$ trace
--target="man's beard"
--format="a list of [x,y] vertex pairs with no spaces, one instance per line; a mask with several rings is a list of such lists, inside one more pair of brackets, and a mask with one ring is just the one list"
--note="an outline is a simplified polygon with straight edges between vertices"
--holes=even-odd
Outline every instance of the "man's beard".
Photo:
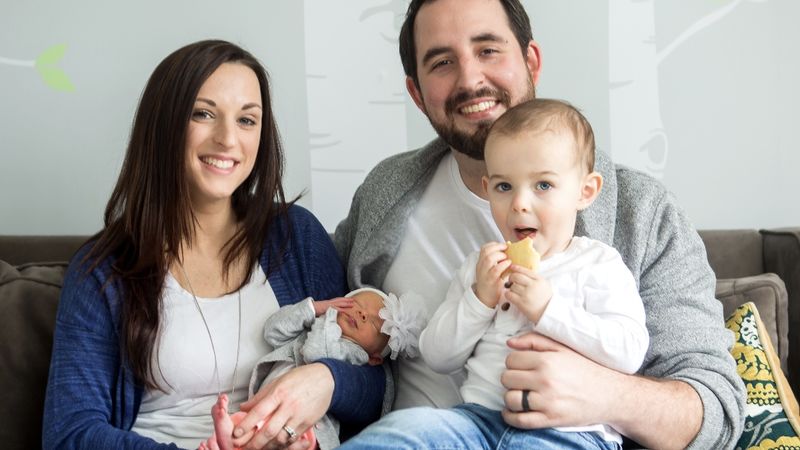
[[[435,122],[427,115],[432,126],[437,133],[450,147],[471,158],[480,161],[484,161],[484,146],[493,122],[489,120],[478,122],[476,130],[470,134],[455,128],[454,117],[459,113],[456,106],[470,100],[482,97],[491,97],[495,98],[508,109],[512,107],[510,95],[507,91],[500,91],[487,87],[474,92],[460,92],[446,100],[445,106],[446,122]],[[518,104],[535,98],[535,87],[529,76],[529,88],[525,95],[519,100]]]

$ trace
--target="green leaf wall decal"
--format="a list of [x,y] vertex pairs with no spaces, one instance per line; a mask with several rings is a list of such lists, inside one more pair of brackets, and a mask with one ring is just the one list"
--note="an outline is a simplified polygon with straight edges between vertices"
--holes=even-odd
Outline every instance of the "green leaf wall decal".
[[60,69],[55,67],[39,66],[37,64],[37,69],[40,74],[47,85],[55,90],[62,91],[71,92],[76,89],[64,72]]
[[42,66],[54,65],[62,58],[67,48],[66,44],[59,44],[51,47],[42,52],[38,57],[35,63],[37,67]]
[[51,88],[60,91],[71,92],[76,89],[65,73],[55,65],[63,58],[67,48],[67,44],[58,44],[48,48],[39,55],[35,61],[34,66],[41,76],[46,84]]

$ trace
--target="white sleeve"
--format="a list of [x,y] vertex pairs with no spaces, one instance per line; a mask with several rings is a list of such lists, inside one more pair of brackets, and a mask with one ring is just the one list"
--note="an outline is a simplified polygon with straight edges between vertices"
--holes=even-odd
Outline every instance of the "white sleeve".
[[434,371],[446,374],[463,369],[475,346],[490,326],[495,315],[495,309],[489,308],[480,301],[474,293],[472,288],[478,253],[469,256],[451,283],[445,300],[438,308],[420,336],[420,352],[426,364]]
[[640,368],[649,345],[649,338],[646,326],[644,308],[634,278],[617,252],[613,250],[613,255],[587,267],[578,268],[578,286],[575,294],[583,298],[577,300],[561,298],[554,295],[536,327],[535,331],[559,341],[587,357],[605,366],[624,373],[633,374]]

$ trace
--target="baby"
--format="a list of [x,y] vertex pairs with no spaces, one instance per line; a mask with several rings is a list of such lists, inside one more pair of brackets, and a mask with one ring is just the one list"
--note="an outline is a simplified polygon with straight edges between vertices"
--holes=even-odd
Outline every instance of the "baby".
[[[418,337],[425,323],[421,300],[414,293],[408,293],[399,298],[372,288],[360,288],[340,298],[318,301],[310,299],[283,307],[272,315],[265,323],[264,337],[274,350],[258,361],[251,377],[250,397],[262,387],[294,367],[327,358],[339,359],[357,365],[379,365],[386,356],[393,359],[399,356],[414,357],[418,356]],[[209,440],[201,444],[200,449],[233,449],[231,434],[235,425],[246,415],[242,411],[229,416],[227,412],[228,400],[224,393],[212,409],[215,432]],[[339,446],[338,424],[331,416],[325,416],[316,425],[297,437],[297,440],[309,440],[311,450],[318,444],[322,450]]]

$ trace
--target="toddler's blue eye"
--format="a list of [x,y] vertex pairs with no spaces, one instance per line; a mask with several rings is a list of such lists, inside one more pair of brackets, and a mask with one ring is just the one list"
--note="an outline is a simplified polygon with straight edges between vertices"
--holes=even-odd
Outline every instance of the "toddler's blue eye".
[[546,182],[538,182],[536,185],[536,189],[538,190],[545,191],[549,190],[552,186],[550,183]]
[[501,192],[506,192],[511,191],[512,187],[509,183],[503,182],[496,184],[496,189]]

